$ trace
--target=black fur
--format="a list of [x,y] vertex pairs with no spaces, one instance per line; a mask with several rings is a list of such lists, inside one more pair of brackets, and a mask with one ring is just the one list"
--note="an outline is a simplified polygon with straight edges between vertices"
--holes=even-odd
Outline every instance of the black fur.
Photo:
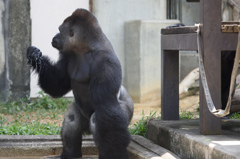
[[128,126],[133,114],[133,103],[131,98],[123,86],[121,86],[122,80],[122,74],[120,62],[113,49],[111,44],[102,31],[95,17],[89,12],[82,9],[78,9],[69,17],[65,19],[63,23],[59,28],[60,32],[53,38],[52,45],[60,51],[60,60],[55,64],[51,63],[49,59],[45,56],[41,56],[41,51],[35,47],[29,47],[27,54],[29,62],[39,75],[39,85],[44,91],[54,97],[61,97],[69,91],[73,89],[75,100],[69,108],[65,116],[61,133],[63,144],[63,151],[60,158],[74,158],[82,156],[81,148],[82,142],[82,133],[90,127],[99,150],[99,159],[125,159],[129,158],[127,147],[130,141],[130,135],[128,131]]

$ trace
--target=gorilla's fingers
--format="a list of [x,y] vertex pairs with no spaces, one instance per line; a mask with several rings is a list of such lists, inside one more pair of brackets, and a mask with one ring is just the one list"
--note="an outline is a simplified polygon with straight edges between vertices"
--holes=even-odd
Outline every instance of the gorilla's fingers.
[[41,57],[40,57],[37,62],[38,68],[36,66],[36,70],[39,72],[41,72],[42,66],[42,62],[43,64],[42,59]]
[[32,60],[36,62],[39,60],[42,55],[41,51],[38,49],[34,50],[34,52],[32,54]]
[[38,70],[38,63],[36,61],[35,66],[36,70]]
[[38,48],[37,52],[38,50],[37,54],[36,61],[40,60],[40,59],[42,55],[42,53]]
[[32,54],[36,48],[37,47],[31,46],[27,49],[27,58],[30,59],[31,59]]
[[34,62],[38,61],[38,59],[42,56],[42,52],[37,48],[33,46],[30,46],[27,50],[27,58],[32,61]]

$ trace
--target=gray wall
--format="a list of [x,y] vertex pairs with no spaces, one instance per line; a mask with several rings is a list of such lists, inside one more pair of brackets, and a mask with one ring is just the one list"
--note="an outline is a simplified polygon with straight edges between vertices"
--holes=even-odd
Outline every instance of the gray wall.
[[132,20],[155,20],[166,19],[166,0],[93,0],[93,5],[92,7],[93,13],[97,18],[104,32],[111,42],[121,62],[123,70],[123,74],[124,78],[123,81],[125,86],[125,59],[126,59],[124,51],[125,51],[124,40],[124,22]]
[[[200,17],[200,3],[198,2],[186,2],[186,0],[182,0],[180,4],[181,9],[180,16],[181,22],[185,24],[185,25],[192,26],[196,23],[199,23]],[[198,56],[196,52],[197,51],[180,51],[180,68],[179,82],[181,82],[181,80],[185,78],[185,76],[189,74],[192,70],[198,67]]]
[[138,20],[134,21],[126,22],[125,27],[125,84],[130,94],[135,102],[143,102],[147,100],[151,100],[152,97],[156,97],[157,93],[160,97],[160,84],[161,80],[160,76],[161,72],[161,66],[160,62],[161,52],[161,47],[160,42],[161,44],[160,33],[161,29],[166,27],[166,26],[174,24],[180,22],[177,20]]
[[181,4],[180,2],[181,8],[181,18],[180,18],[182,23],[184,23],[186,25],[194,25],[195,23],[199,23],[200,21],[200,3],[198,2],[186,2],[186,0],[181,0]]
[[180,62],[180,72],[179,77],[180,75],[179,81],[180,79],[179,83],[180,82],[194,69],[198,67],[198,54],[196,52],[182,51],[181,50],[179,58]]
[[27,65],[26,52],[28,46],[30,46],[31,32],[30,9],[30,0],[0,0],[0,13],[1,17],[0,28],[1,26],[0,33],[0,55],[1,59],[0,70],[0,95],[2,96],[1,100],[6,101],[9,94],[15,100],[28,96],[30,92],[30,71]]

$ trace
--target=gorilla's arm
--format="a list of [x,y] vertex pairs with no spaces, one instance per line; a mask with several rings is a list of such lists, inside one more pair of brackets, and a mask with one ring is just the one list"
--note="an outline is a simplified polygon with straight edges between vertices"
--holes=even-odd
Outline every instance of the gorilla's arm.
[[47,56],[41,56],[41,54],[40,50],[34,47],[29,47],[27,54],[27,56],[33,68],[39,75],[39,79],[38,82],[41,88],[47,93],[53,97],[60,97],[64,95],[71,90],[71,83],[70,78],[67,73],[67,69],[68,59],[67,57],[60,57],[60,59],[57,63],[53,64]]
[[[92,96],[92,100],[96,108],[94,115],[95,121],[95,128],[97,133],[93,135],[98,145],[100,151],[100,156],[109,155],[109,151],[118,156],[120,152],[124,157],[122,158],[128,158],[126,153],[118,151],[121,150],[126,150],[126,148],[129,143],[130,139],[130,135],[128,131],[129,118],[128,114],[126,114],[124,109],[122,109],[120,104],[117,98],[119,89],[120,89],[122,77],[121,72],[121,68],[120,63],[116,56],[106,53],[98,53],[96,59],[94,56],[94,61],[92,64],[91,73],[90,88]],[[108,138],[104,138],[104,136],[108,136]],[[113,156],[112,156],[112,158],[118,158]],[[106,153],[102,155],[101,153]]]
[[69,77],[67,73],[67,62],[65,58],[60,59],[57,63],[53,65],[50,61],[46,56],[43,56],[43,66],[41,71],[39,74],[39,84],[42,89],[47,93],[53,97],[60,97],[64,95],[71,90],[71,82]]
[[[103,103],[111,101],[112,103],[113,101],[118,102],[117,97],[119,90],[121,86],[122,79],[121,68],[120,63],[116,56],[111,56],[110,53],[106,53],[102,51],[101,52],[95,53],[92,57],[93,59],[91,65],[91,73],[90,78],[91,76],[90,85],[90,90],[91,88],[93,102],[96,102],[96,106],[99,103]],[[108,98],[110,99],[105,99]],[[105,103],[108,104],[110,103]]]

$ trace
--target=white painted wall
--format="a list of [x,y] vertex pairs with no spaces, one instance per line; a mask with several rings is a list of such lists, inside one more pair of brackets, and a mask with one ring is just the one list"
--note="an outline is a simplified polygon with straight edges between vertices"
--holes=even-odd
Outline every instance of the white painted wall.
[[[31,0],[31,8],[32,30],[32,45],[37,47],[42,51],[43,55],[47,55],[55,62],[58,58],[58,51],[52,47],[51,43],[52,39],[57,32],[58,34],[58,28],[65,18],[71,15],[73,11],[74,11],[78,8],[82,8],[89,9],[89,0]],[[38,92],[41,90],[37,84],[38,79],[36,74],[32,73],[31,76],[31,91],[30,96],[32,97],[36,97]],[[72,93],[70,93],[66,96],[72,96]]]

